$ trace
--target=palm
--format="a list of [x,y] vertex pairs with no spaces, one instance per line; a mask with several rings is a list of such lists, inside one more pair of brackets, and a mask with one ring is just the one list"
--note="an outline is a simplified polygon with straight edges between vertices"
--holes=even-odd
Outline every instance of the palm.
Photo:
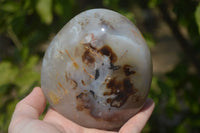
[[[46,122],[39,120],[29,120],[31,121],[26,121],[26,123],[22,123],[18,124],[15,126],[17,128],[13,128],[15,129],[13,132],[32,133],[62,133],[62,129],[58,129],[58,127],[56,125]],[[17,127],[22,127],[22,129],[18,128]]]
[[[34,132],[41,133],[113,133],[110,131],[105,131],[96,129],[86,128],[76,124],[69,120],[64,117],[52,109],[49,110],[42,121],[38,119],[41,114],[44,110],[44,108],[46,104],[44,96],[40,88],[38,87],[34,89],[34,90],[31,94],[17,104],[15,111],[14,111],[12,119],[9,128],[9,133],[36,133]],[[154,107],[154,103],[152,101],[148,101],[142,110],[136,115],[132,118],[121,128],[119,132],[124,133],[133,133],[131,132],[137,133],[141,131],[152,112]]]

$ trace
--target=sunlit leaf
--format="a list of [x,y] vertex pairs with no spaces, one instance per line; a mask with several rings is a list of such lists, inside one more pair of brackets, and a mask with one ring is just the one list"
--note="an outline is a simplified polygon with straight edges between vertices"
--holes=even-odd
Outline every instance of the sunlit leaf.
[[52,0],[38,0],[36,7],[37,12],[39,15],[41,19],[44,23],[49,24],[51,23],[53,18],[52,9]]
[[120,10],[119,13],[120,13],[126,17],[131,21],[134,23],[135,23],[135,18],[134,13],[126,10]]
[[147,33],[145,33],[143,34],[146,42],[149,47],[151,48],[155,46],[155,42],[151,34]]
[[36,66],[37,62],[38,64],[39,58],[36,56],[31,56],[30,58],[29,56],[29,61],[26,63],[25,68],[26,69],[31,69]]
[[74,16],[76,12],[75,13],[76,6],[75,8],[76,2],[77,1],[71,0],[66,0],[68,1],[64,0],[59,0],[55,1],[54,9],[55,13],[61,17],[60,21],[66,23],[66,21],[67,21]]
[[14,13],[18,11],[20,6],[19,3],[13,2],[8,2],[0,6],[0,10],[7,12]]
[[13,65],[9,62],[1,62],[0,65],[0,85],[6,84],[14,81],[18,73],[18,69],[14,66],[11,66]]
[[113,9],[118,9],[119,5],[119,0],[103,0],[103,2],[102,2],[104,6],[109,7]]
[[37,61],[38,63],[38,58],[33,56],[29,58],[29,60],[25,66],[21,69],[20,70],[19,74],[16,80],[15,79],[15,84],[20,87],[20,91],[22,91],[19,93],[23,93],[26,92],[29,87],[33,85],[31,84],[33,84],[38,81],[40,76],[38,72],[34,69],[36,65]]
[[195,13],[195,17],[197,25],[198,25],[199,33],[200,35],[200,2],[196,9]]
[[161,0],[149,0],[148,3],[148,7],[153,8],[154,8],[159,4]]

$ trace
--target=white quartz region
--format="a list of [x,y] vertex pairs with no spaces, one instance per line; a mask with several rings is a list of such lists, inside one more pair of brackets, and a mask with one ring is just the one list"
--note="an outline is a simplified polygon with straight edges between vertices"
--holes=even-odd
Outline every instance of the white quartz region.
[[107,130],[119,129],[127,120],[138,112],[142,107],[147,97],[151,83],[152,73],[152,67],[150,51],[141,34],[134,24],[125,17],[113,11],[105,9],[93,9],[81,13],[69,21],[55,37],[46,51],[43,61],[41,76],[41,86],[43,91],[51,106],[58,112],[67,118],[82,126]]

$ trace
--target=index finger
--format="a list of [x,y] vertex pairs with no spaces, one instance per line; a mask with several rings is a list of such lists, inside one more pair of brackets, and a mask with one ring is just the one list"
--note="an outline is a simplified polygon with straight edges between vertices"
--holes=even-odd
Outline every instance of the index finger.
[[134,116],[126,123],[125,124],[120,130],[119,133],[137,133],[141,132],[150,116],[152,113],[155,106],[155,104],[152,99],[147,99],[147,100],[140,112]]
[[41,114],[44,110],[45,109],[46,101],[44,96],[40,87],[35,87],[31,93],[19,102],[16,106],[15,110],[13,114],[13,118],[11,119],[13,119],[17,117],[25,117],[34,119],[38,119]]

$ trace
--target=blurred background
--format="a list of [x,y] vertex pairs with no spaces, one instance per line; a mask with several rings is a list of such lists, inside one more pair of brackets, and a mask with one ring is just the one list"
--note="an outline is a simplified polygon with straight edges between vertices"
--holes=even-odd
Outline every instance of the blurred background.
[[155,109],[150,119],[144,129],[142,133],[196,133],[200,132],[200,43],[200,0],[0,0],[0,102],[0,133],[6,133],[14,109],[17,102],[28,94],[34,86],[40,86],[40,73],[42,60],[44,53],[50,42],[59,30],[73,17],[79,13],[88,9],[95,8],[105,8],[114,10],[128,17],[140,30],[144,36],[148,45],[151,49],[153,65],[153,71],[154,75],[152,80],[152,84],[149,97],[153,98],[156,104]]

